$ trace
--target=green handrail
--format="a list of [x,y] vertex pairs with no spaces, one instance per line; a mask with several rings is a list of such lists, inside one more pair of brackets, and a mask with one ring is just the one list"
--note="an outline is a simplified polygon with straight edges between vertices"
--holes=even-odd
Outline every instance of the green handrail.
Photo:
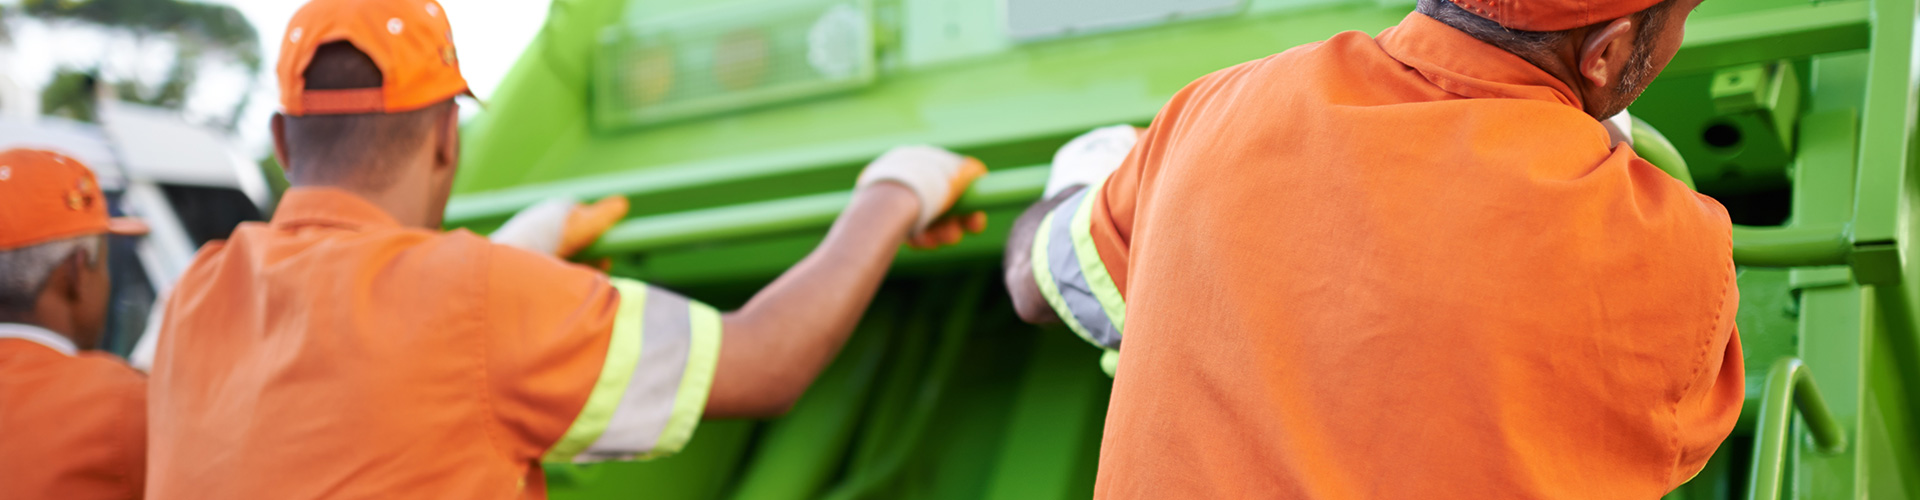
[[1798,267],[1848,264],[1853,247],[1848,229],[1843,223],[1803,227],[1761,228],[1735,225],[1732,231],[1734,261],[1740,265],[1760,267]]
[[[590,257],[639,253],[697,243],[817,230],[828,227],[851,200],[852,191],[832,192],[633,218],[616,225],[584,253]],[[1733,226],[1733,257],[1738,265],[1762,267],[1798,267],[1848,264],[1853,246],[1848,226],[1837,223],[1800,227],[1766,228]],[[955,210],[966,211],[1022,205],[1040,197],[1049,172],[1047,164],[995,170],[977,182],[958,202]],[[1684,160],[1662,136],[1643,122],[1636,122],[1634,133],[1637,146],[1645,158],[1690,185],[1691,177]],[[480,204],[495,212],[519,206],[523,193],[517,191],[492,197],[472,196],[468,216],[481,212]]]
[[[834,192],[634,218],[618,224],[585,252],[588,257],[638,253],[696,243],[820,229],[828,227],[851,200],[852,191]],[[1742,266],[1791,267],[1847,264],[1853,246],[1844,225],[1835,224],[1806,227],[1766,228],[1735,226],[1732,231],[1734,261]],[[1037,199],[1044,186],[1048,166],[1040,165],[994,171],[980,181],[956,204],[956,210],[975,210],[1018,205]]]
[[[589,257],[636,253],[701,242],[821,229],[829,226],[852,199],[851,190],[633,218],[614,226],[584,253]],[[1047,164],[997,170],[977,181],[957,203],[955,210],[968,211],[1024,204],[1040,198],[1048,175]]]
[[1783,486],[1786,454],[1790,443],[1792,418],[1795,408],[1799,410],[1816,450],[1825,453],[1840,453],[1848,444],[1844,432],[1819,392],[1804,363],[1796,357],[1785,357],[1775,361],[1768,374],[1758,416],[1748,495],[1750,500],[1778,500]]
[[1684,158],[1673,144],[1661,133],[1646,122],[1636,117],[1632,121],[1632,129],[1629,131],[1633,141],[1633,151],[1643,159],[1659,168],[1686,185],[1689,189],[1697,189],[1693,176]]

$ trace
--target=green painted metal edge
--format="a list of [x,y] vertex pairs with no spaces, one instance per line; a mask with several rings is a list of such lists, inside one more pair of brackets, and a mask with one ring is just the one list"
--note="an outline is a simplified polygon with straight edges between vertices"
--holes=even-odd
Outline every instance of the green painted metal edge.
[[1799,58],[1820,54],[1869,48],[1871,26],[1870,1],[1855,0],[1840,2],[1819,2],[1806,5],[1715,17],[1688,24],[1682,52],[1675,57],[1664,71],[1668,74],[1704,71],[1750,63]]
[[1874,0],[1871,16],[1873,25],[1865,105],[1863,109],[1859,162],[1861,166],[1857,183],[1852,237],[1856,245],[1890,243],[1900,236],[1900,199],[1906,170],[1912,155],[1911,147],[1915,129],[1914,34],[1917,4],[1912,0]]
[[1848,264],[1854,248],[1846,224],[1831,224],[1806,227],[1776,228],[1762,228],[1735,226],[1732,232],[1734,244],[1733,249],[1734,261],[1740,265],[1762,267],[1792,267],[1838,265]]
[[[830,225],[851,199],[851,191],[828,193],[629,219],[611,229],[585,253],[591,257],[645,252],[700,243],[820,229]],[[1852,247],[1845,224],[1824,224],[1805,227],[1777,228],[1736,227],[1733,231],[1735,261],[1744,266],[1779,267],[1847,264]],[[1049,166],[1039,165],[994,171],[973,186],[955,207],[959,212],[1023,204],[1038,198],[1044,186]],[[1658,140],[1639,140],[1636,150],[1681,180],[1690,180],[1683,162],[1658,132],[1636,124],[1635,137]]]
[[[608,230],[600,240],[586,250],[586,256],[603,256],[642,252],[702,242],[820,229],[829,226],[852,199],[852,190],[629,219]],[[1030,202],[1042,194],[1049,167],[1042,165],[994,171],[977,182],[956,204],[955,211],[971,211]]]

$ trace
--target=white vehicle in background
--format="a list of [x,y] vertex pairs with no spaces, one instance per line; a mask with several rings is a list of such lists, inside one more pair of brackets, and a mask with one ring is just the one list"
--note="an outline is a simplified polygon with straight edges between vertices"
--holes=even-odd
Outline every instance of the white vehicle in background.
[[0,108],[0,150],[23,147],[53,150],[80,160],[94,170],[115,214],[142,217],[152,230],[143,238],[112,237],[109,263],[113,284],[108,326],[100,347],[127,357],[138,368],[150,367],[154,333],[158,328],[159,307],[200,246],[211,240],[224,239],[241,221],[262,220],[272,203],[270,189],[257,163],[241,153],[222,131],[189,123],[170,110],[104,100],[98,108],[99,125],[51,117],[37,117]]

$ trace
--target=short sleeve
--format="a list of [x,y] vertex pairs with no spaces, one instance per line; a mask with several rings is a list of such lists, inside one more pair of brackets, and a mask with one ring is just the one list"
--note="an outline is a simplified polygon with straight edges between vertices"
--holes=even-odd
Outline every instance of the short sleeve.
[[495,245],[492,254],[485,312],[488,325],[488,377],[495,410],[506,433],[526,454],[551,463],[654,458],[678,452],[691,437],[703,413],[717,363],[721,333],[719,312],[706,305],[637,281],[607,277],[597,272],[525,251]]

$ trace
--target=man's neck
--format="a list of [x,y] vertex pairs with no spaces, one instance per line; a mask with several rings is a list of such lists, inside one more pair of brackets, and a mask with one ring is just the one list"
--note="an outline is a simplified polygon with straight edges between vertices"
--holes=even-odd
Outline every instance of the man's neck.
[[[442,219],[441,214],[432,212],[430,194],[420,189],[403,189],[399,188],[371,189],[365,186],[329,184],[312,184],[302,183],[294,186],[304,188],[327,188],[347,192],[375,206],[390,217],[397,223],[405,227],[437,230]],[[437,207],[439,211],[444,212],[444,206]]]
[[81,339],[74,336],[70,321],[42,321],[42,317],[47,317],[39,313],[0,312],[0,325],[21,325],[49,333],[74,346],[81,344]]
[[[436,174],[436,169],[429,154],[422,153],[391,159],[378,165],[356,167],[372,169],[325,182],[310,182],[306,179],[291,179],[296,187],[326,187],[348,192],[378,207],[400,225],[407,227],[438,230],[443,219],[445,199],[446,180]],[[320,164],[314,164],[314,171],[355,172],[358,168]]]
[[439,214],[430,214],[426,208],[428,204],[424,194],[415,192],[407,193],[400,193],[393,189],[377,191],[346,189],[381,209],[400,224],[407,227],[429,229],[438,229]]

